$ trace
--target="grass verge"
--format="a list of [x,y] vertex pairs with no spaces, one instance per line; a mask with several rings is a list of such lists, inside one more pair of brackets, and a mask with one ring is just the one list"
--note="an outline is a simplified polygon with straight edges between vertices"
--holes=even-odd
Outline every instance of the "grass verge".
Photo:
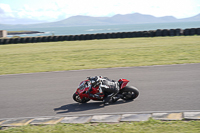
[[100,123],[93,124],[89,123],[85,124],[61,124],[51,125],[43,126],[45,125],[35,126],[27,126],[12,128],[8,128],[4,130],[0,130],[0,133],[14,133],[12,132],[21,133],[69,133],[82,133],[86,132],[99,133],[103,133],[107,132],[112,133],[199,133],[200,131],[200,121],[162,121],[150,119],[150,120],[143,122],[124,122],[112,124]]
[[87,69],[104,68],[119,67],[142,66],[157,65],[172,64],[193,63],[200,63],[200,36],[179,36],[177,37],[166,37],[144,38],[111,39],[99,40],[77,41],[50,42],[46,43],[17,44],[9,45],[0,45],[0,75],[6,74],[29,73],[39,72],[56,71],[70,70]]

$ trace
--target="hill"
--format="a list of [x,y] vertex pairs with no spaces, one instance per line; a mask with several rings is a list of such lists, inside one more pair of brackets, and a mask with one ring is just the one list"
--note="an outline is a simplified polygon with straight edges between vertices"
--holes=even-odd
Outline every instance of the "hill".
[[16,28],[25,27],[37,28],[44,27],[60,27],[79,26],[85,26],[104,25],[109,25],[128,24],[133,24],[152,23],[159,23],[178,22],[199,21],[200,21],[200,14],[197,15],[192,17],[182,19],[178,19],[172,16],[157,17],[150,15],[142,14],[138,13],[135,13],[131,14],[126,14],[124,15],[118,14],[111,17],[96,17],[77,15],[79,16],[73,16],[63,20],[55,22],[47,23],[34,24],[20,25],[12,25],[0,24],[1,29],[8,28],[13,28],[18,27]]

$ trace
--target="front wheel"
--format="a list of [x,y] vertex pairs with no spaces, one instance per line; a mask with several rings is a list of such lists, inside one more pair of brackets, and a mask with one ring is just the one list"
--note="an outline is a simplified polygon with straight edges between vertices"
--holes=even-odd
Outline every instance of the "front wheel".
[[121,91],[120,89],[120,94],[124,95],[122,97],[122,99],[127,100],[132,100],[138,97],[139,93],[138,89],[132,86],[128,86],[124,87]]
[[74,93],[73,96],[74,101],[81,103],[85,103],[89,101],[91,100],[88,98],[83,97],[82,100],[78,94]]

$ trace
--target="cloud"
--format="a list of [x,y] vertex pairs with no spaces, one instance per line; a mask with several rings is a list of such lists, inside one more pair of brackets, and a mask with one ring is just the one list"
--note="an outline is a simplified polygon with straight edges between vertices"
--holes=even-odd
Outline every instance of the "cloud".
[[135,11],[141,13],[146,14],[150,14],[158,17],[165,16],[173,16],[179,18],[189,17],[197,14],[200,13],[200,9],[197,8],[196,4],[200,2],[193,0],[165,0],[167,1],[156,0],[146,1],[146,4],[143,4],[142,6],[143,1],[145,3],[145,0],[137,1],[140,3],[138,7],[137,5],[135,8]]
[[122,13],[120,14],[132,13],[134,9],[130,8],[127,2],[121,3],[123,2],[116,2],[116,0],[111,0],[107,1],[103,0],[99,1],[101,0],[92,1],[94,0],[76,0],[74,1],[70,1],[67,5],[67,1],[64,1],[66,2],[61,4],[58,0],[57,3],[57,4],[62,11],[66,13],[66,16],[75,15],[82,15],[97,16],[95,17],[102,16],[110,16],[112,15]]
[[6,12],[12,12],[12,11],[9,5],[7,4],[0,3],[0,9]]
[[[13,6],[12,8],[7,4],[0,4],[0,23],[4,22],[9,23],[14,23],[14,19],[18,24],[17,19],[25,20],[27,19],[32,20],[36,20],[39,22],[51,22],[61,20],[67,18],[71,16],[79,15],[83,15],[99,17],[108,16],[112,16],[116,14],[128,14],[137,12],[143,14],[149,14],[157,17],[166,16],[173,16],[179,18],[190,17],[200,13],[200,9],[199,7],[200,3],[199,0],[141,0],[123,0],[125,1],[117,0],[72,0],[45,0],[25,1],[20,3],[20,6]],[[26,24],[26,21],[22,22]]]
[[5,17],[8,16],[6,17],[12,16],[12,11],[9,5],[0,3],[0,17]]
[[63,12],[58,8],[60,7],[56,7],[54,4],[50,3],[49,2],[48,6],[46,6],[43,8],[36,8],[29,5],[27,5],[25,4],[21,9],[17,11],[16,16],[21,17],[19,18],[24,18],[35,19],[43,21],[51,21],[56,20],[59,16],[63,14]]
[[0,4],[0,23],[3,24],[29,24],[34,23],[49,22],[57,20],[60,16],[64,14],[60,11],[59,12],[59,8],[54,8],[54,6],[52,5],[48,7],[50,8],[36,8],[29,6],[31,5],[24,4],[22,8],[17,8],[12,10],[8,4]]
[[199,5],[200,3],[198,0],[146,0],[127,0],[123,1],[119,0],[95,0],[95,3],[94,0],[75,0],[71,1],[67,0],[63,1],[61,0],[57,0],[56,2],[58,7],[60,8],[62,12],[66,14],[66,18],[72,15],[79,15],[100,16],[111,16],[115,14],[128,14],[136,12],[144,14],[148,14],[153,15],[158,17],[165,16],[174,16],[178,18],[189,17],[196,14],[200,13],[200,7],[199,9],[197,5]]
[[3,9],[0,8],[0,14],[4,14],[5,13]]
[[0,3],[0,23],[6,23],[12,20],[12,15],[13,17],[12,12],[12,11],[9,5]]

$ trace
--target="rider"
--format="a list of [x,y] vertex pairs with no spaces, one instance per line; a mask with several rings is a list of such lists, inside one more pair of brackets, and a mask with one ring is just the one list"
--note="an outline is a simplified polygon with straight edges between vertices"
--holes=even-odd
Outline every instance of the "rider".
[[[113,101],[113,102],[118,100],[121,97],[117,96],[116,96],[119,91],[119,83],[114,81],[115,80],[111,80],[106,77],[98,76],[97,76],[90,78],[91,77],[87,78],[90,80],[91,84],[90,88],[89,88],[88,92],[91,97],[94,97],[99,99],[101,98],[100,95],[108,93],[104,99],[104,103],[107,104],[109,104],[109,102]],[[91,94],[90,92],[92,91],[92,87],[96,87],[99,86],[99,92],[101,93],[95,94]]]

